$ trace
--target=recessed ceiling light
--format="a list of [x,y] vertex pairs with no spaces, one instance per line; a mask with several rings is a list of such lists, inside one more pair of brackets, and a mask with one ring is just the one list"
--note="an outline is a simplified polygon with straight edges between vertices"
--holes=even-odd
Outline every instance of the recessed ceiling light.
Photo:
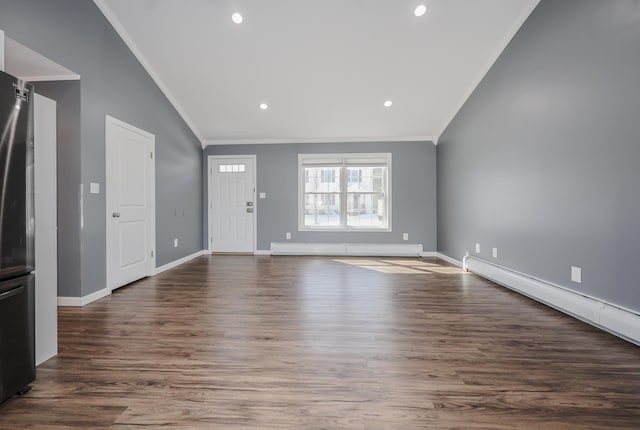
[[239,24],[243,22],[243,18],[241,14],[236,12],[237,13],[233,13],[231,18],[234,23]]
[[393,102],[391,100],[387,100],[384,102],[384,106],[387,107],[387,108],[392,106]]
[[424,15],[426,12],[426,6],[422,4],[418,6],[417,6],[414,12],[414,13],[416,17],[420,17]]
[[260,109],[265,110],[269,109],[268,108],[268,105],[266,103],[262,103],[259,105]]

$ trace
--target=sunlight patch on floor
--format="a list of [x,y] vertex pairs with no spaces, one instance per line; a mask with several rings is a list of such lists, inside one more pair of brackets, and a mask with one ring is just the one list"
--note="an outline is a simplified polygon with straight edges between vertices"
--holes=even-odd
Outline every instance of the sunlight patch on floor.
[[346,264],[360,266],[360,267],[369,266],[385,266],[388,264],[380,260],[357,259],[336,259],[333,261],[335,261]]
[[386,259],[382,260],[366,259],[334,259],[333,261],[376,271],[382,273],[405,274],[441,274],[466,274],[467,272],[457,267],[445,266],[434,263],[427,262],[411,259],[400,259],[392,260]]

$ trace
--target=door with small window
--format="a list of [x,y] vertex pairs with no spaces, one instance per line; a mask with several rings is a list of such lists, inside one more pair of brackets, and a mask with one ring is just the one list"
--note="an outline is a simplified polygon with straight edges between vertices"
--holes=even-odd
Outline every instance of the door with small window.
[[255,209],[255,182],[254,173],[255,159],[251,157],[246,158],[242,157],[232,158],[228,157],[209,156],[209,252],[234,253],[254,253]]

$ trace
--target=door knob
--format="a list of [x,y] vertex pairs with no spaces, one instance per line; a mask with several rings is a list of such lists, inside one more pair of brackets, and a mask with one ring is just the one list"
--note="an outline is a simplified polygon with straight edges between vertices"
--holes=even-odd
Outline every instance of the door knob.
[[113,212],[112,215],[113,218],[118,218],[122,215],[118,212]]
[[251,213],[253,212],[253,208],[247,208],[246,211],[247,213]]

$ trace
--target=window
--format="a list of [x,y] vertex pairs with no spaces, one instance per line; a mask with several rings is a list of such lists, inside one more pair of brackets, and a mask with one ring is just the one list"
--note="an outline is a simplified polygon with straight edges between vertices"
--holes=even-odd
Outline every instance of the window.
[[390,180],[391,154],[299,154],[299,230],[318,231],[324,230],[339,231],[354,231],[391,230]]
[[218,166],[219,172],[220,173],[240,173],[245,172],[246,168],[246,164],[221,164]]
[[348,179],[349,177],[349,183],[357,183],[361,182],[362,178],[362,169],[350,169]]
[[336,173],[335,169],[321,169],[320,171],[321,181],[324,183],[334,183],[336,180]]

